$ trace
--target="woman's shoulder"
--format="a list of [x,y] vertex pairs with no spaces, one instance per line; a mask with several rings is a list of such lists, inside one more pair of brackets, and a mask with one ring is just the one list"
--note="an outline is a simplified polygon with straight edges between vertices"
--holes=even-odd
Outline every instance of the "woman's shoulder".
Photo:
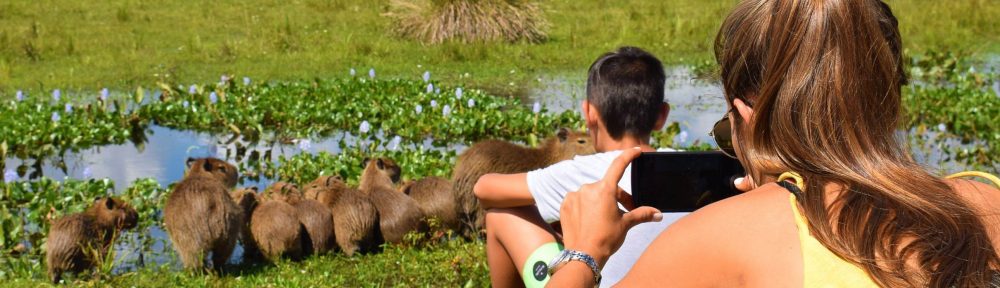
[[1000,212],[1000,190],[997,189],[997,186],[964,178],[955,178],[953,179],[945,179],[944,181],[964,200],[982,213],[995,215]]

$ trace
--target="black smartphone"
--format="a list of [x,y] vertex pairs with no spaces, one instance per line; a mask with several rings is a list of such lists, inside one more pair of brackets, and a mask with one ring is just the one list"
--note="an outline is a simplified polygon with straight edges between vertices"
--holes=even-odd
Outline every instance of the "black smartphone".
[[690,212],[710,204],[740,193],[732,182],[737,178],[745,175],[744,169],[738,160],[725,156],[722,152],[715,151],[711,152],[644,152],[631,163],[631,183],[633,203],[637,206],[652,206],[663,212]]

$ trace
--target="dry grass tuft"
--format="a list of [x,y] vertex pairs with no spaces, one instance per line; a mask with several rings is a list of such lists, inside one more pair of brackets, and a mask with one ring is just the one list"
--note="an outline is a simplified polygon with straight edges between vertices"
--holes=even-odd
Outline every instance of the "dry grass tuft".
[[495,41],[539,43],[547,38],[545,30],[548,26],[538,5],[527,0],[392,0],[390,11],[387,15],[395,21],[394,32],[404,37],[434,44],[452,40],[467,42]]

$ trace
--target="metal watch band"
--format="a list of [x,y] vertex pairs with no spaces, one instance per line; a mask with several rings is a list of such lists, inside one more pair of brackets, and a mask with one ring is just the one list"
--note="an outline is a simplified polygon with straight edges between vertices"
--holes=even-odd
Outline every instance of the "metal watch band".
[[601,272],[595,259],[591,256],[583,252],[574,250],[566,249],[560,253],[560,255],[548,266],[550,267],[549,274],[553,274],[560,268],[570,261],[580,261],[587,265],[592,271],[594,275],[595,287],[600,284],[601,278]]

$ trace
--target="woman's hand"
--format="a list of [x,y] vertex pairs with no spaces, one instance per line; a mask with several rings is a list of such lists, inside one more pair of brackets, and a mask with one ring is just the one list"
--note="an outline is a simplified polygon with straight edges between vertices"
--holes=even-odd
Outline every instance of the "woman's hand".
[[[602,268],[610,255],[617,251],[622,244],[628,230],[638,224],[646,222],[662,220],[662,214],[657,209],[650,207],[640,207],[623,214],[618,208],[617,203],[620,200],[630,199],[629,195],[617,186],[627,166],[640,154],[639,148],[625,150],[613,162],[609,167],[604,178],[595,183],[585,185],[577,192],[568,194],[562,204],[560,214],[565,248],[585,252],[593,257]],[[631,207],[633,203],[622,203],[627,207]]]

